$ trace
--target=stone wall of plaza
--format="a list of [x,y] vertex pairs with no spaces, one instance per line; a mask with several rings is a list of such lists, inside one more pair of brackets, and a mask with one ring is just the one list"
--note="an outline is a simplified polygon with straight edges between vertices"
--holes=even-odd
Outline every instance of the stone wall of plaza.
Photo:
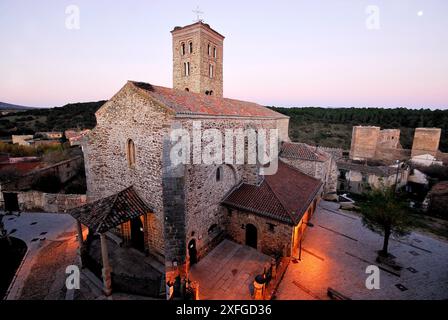
[[[97,125],[89,134],[83,144],[89,201],[100,199],[119,192],[128,187],[133,185],[138,193],[155,212],[148,215],[145,233],[151,235],[146,239],[149,252],[162,260],[164,255],[164,216],[162,192],[162,159],[163,139],[169,133],[171,120],[174,116],[164,107],[136,92],[133,86],[128,84],[120,91],[96,113]],[[130,138],[135,143],[136,161],[135,165],[129,166],[126,148]]]
[[241,244],[245,244],[246,238],[246,225],[251,224],[255,226],[257,230],[257,236],[258,250],[259,250],[266,254],[274,256],[278,255],[289,256],[291,253],[291,244],[294,227],[274,220],[238,210],[229,210],[227,213],[227,227],[228,236],[234,241]]

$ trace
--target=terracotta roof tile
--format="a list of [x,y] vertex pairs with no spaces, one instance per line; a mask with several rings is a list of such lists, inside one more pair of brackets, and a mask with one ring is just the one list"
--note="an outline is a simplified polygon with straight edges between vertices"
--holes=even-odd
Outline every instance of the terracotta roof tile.
[[190,92],[152,85],[147,83],[137,82],[129,82],[138,89],[147,94],[160,103],[171,109],[178,114],[183,114],[221,116],[255,117],[280,118],[287,118],[285,115],[281,114],[255,103],[225,98],[211,96]]
[[243,183],[225,198],[222,204],[232,207],[251,212],[290,224],[295,225],[299,222],[309,206],[320,190],[322,184],[320,180],[313,178],[280,161],[277,173],[271,176],[266,176],[264,181],[258,186]]
[[313,161],[322,161],[320,162],[326,161],[330,156],[316,147],[313,147],[303,143],[296,143],[284,142],[281,147],[280,153],[280,157],[298,159]]
[[119,193],[96,201],[68,211],[73,217],[83,224],[96,232],[102,233],[133,219],[153,211],[146,204],[137,194],[133,187],[129,187]]

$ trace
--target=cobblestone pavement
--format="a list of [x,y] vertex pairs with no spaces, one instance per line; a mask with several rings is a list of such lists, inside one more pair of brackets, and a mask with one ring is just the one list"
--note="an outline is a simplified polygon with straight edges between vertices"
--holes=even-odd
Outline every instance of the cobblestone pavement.
[[235,243],[228,240],[224,240],[212,251],[197,264],[192,267],[190,271],[190,279],[200,283],[199,294],[201,300],[251,300],[251,294],[252,286],[255,276],[263,272],[265,265],[270,263],[271,258],[252,248]]
[[408,237],[398,240],[392,240],[389,245],[389,251],[403,267],[401,271],[393,273],[380,269],[380,290],[368,290],[365,285],[367,265],[374,265],[378,250],[382,248],[382,237],[362,226],[361,219],[355,214],[339,211],[337,204],[329,202],[322,202],[312,220],[314,227],[307,230],[306,236],[303,242],[301,260],[296,263],[291,262],[282,282],[277,291],[276,299],[282,300],[311,299],[327,299],[327,288],[330,287],[352,299],[378,299],[382,300],[403,299],[448,299],[448,243],[430,236],[413,232]]
[[74,219],[68,215],[64,214],[36,213],[22,213],[19,217],[11,216],[7,216],[4,220],[6,229],[15,237],[24,240],[28,247],[28,251],[21,266],[18,271],[6,299],[13,300],[19,299],[34,300],[49,299],[53,300],[64,299],[66,294],[65,283],[66,276],[65,270],[68,265],[77,264],[77,259],[76,250],[78,246],[76,236]]

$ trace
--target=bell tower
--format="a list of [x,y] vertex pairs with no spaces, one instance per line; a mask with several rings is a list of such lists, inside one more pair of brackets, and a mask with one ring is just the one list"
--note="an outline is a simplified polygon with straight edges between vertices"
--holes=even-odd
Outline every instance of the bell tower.
[[223,97],[223,47],[224,37],[201,20],[196,23],[182,27],[176,27],[171,31],[173,42],[173,88],[175,89],[187,91],[219,97]]

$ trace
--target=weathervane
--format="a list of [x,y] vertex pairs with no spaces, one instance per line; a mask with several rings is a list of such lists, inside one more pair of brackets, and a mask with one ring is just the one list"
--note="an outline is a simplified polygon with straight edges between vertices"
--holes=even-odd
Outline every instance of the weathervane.
[[195,22],[203,22],[203,19],[201,18],[201,14],[203,14],[205,13],[201,11],[198,5],[197,8],[195,10],[191,11],[196,14],[197,18]]

